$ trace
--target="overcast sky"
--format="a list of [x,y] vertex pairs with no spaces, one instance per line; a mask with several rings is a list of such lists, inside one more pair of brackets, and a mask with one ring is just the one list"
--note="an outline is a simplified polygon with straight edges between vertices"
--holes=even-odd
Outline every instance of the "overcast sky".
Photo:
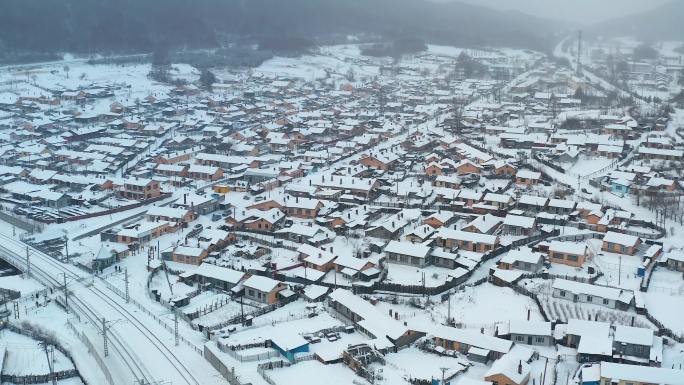
[[[564,20],[584,24],[591,24],[614,18],[625,16],[654,8],[666,3],[672,0],[457,0],[463,2],[506,10],[517,10],[535,16],[559,20]],[[441,1],[451,1],[449,0],[437,0]]]

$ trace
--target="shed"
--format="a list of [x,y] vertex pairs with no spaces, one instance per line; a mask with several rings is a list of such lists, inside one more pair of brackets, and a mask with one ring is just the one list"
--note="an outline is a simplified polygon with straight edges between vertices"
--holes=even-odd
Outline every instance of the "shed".
[[480,363],[485,364],[489,361],[490,350],[479,348],[472,345],[468,351],[468,360],[471,361]]
[[275,349],[291,362],[294,362],[295,354],[300,353],[305,353],[309,352],[309,343],[302,337],[293,333],[283,333],[276,336],[271,339],[271,347]]

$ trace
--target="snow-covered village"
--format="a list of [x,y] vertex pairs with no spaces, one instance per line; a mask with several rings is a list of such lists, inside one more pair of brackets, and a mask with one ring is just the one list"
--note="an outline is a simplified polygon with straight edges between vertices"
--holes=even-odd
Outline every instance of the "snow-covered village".
[[641,41],[625,38],[583,40],[579,32],[561,38],[551,53],[503,47],[482,49],[427,45],[425,50],[397,57],[372,56],[350,35],[347,44],[322,45],[295,56],[275,56],[250,69],[232,66],[200,68],[151,55],[66,57],[53,62],[0,67],[0,295],[1,384],[192,384],[285,385],[317,382],[333,385],[601,385],[684,384],[684,201],[684,115],[682,42],[658,42],[648,47],[656,53],[644,59]]

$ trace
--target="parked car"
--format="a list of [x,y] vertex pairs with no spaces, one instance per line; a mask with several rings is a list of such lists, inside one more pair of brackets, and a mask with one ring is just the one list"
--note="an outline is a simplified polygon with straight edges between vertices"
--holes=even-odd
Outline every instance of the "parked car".
[[211,219],[213,220],[211,221],[220,221],[222,218],[223,217],[219,214],[213,214]]
[[339,339],[338,335],[335,334],[337,333],[328,333],[326,336],[327,340],[332,342],[337,340]]

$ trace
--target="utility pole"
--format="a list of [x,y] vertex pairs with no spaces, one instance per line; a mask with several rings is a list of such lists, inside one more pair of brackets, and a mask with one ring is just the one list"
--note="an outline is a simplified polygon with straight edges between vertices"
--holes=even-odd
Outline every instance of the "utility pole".
[[117,323],[121,321],[121,320],[108,321],[110,322],[109,326],[107,326],[107,322],[105,318],[103,316],[102,321],[102,331],[104,350],[104,356],[107,357],[108,355],[108,344],[107,331]]
[[63,238],[64,240],[66,256],[66,261],[68,265],[69,262],[68,243],[68,236],[66,235],[65,234]]
[[107,333],[107,327],[105,318],[103,316],[102,321],[102,330],[103,340],[104,352],[104,356],[107,357],[108,355],[108,341],[106,331]]
[[450,317],[451,309],[450,301],[451,293],[449,292],[447,292],[448,300],[448,310],[447,321],[447,325],[448,327],[451,323],[450,321],[451,319],[451,315]]
[[66,274],[62,274],[64,275],[64,283],[65,301],[65,306],[67,313],[69,312],[68,299],[67,280],[67,276]]
[[243,326],[245,322],[244,311],[244,297],[240,299],[241,317],[241,323]]
[[175,342],[175,346],[178,346],[179,344],[178,322],[178,309],[174,308],[174,324],[175,322],[174,330]]
[[126,303],[129,303],[129,280],[127,270],[127,268],[125,268],[125,293]]
[[441,385],[446,385],[445,380],[445,372],[449,369],[445,367],[441,367],[440,369],[442,372],[442,376]]
[[26,246],[26,256],[27,270],[27,274],[30,278],[31,274],[31,268],[30,261],[29,248],[30,247]]
[[545,381],[546,373],[548,362],[548,357],[545,357],[546,361],[545,362],[544,370],[543,374],[542,381],[541,385],[544,385]]
[[619,256],[619,266],[618,281],[618,285],[620,285],[621,281],[621,264],[622,256]]
[[577,55],[577,71],[576,75],[579,76],[583,75],[582,74],[581,65],[581,59],[582,39],[582,33],[580,30],[579,32],[578,48]]

